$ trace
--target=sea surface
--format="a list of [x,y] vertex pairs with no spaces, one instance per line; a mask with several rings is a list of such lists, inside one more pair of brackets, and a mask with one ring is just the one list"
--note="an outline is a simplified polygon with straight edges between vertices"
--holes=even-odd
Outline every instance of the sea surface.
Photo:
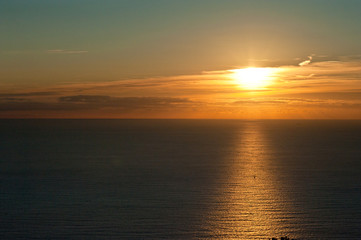
[[266,239],[285,236],[297,239],[361,239],[361,121],[301,120],[274,120],[256,121],[234,120],[0,120],[0,239]]

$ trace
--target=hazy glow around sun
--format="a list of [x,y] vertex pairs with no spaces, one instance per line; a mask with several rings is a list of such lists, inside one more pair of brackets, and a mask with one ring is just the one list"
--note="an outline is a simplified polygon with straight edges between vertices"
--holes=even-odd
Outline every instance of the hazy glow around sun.
[[265,87],[272,83],[273,76],[272,75],[275,71],[274,69],[270,68],[262,68],[251,67],[247,68],[230,70],[233,72],[232,77],[242,88],[252,90],[260,89]]

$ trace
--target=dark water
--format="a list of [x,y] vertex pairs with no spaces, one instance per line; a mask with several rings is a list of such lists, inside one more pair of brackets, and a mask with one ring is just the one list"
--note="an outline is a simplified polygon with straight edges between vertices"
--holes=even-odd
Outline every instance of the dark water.
[[361,121],[284,121],[192,120],[0,120],[0,239],[265,239],[284,236],[300,239],[361,239]]

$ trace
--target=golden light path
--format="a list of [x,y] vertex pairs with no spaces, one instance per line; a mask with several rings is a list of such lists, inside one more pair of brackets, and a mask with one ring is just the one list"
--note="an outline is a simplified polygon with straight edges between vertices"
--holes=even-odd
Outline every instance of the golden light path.
[[238,69],[230,70],[232,73],[232,77],[242,88],[250,90],[254,90],[261,89],[271,84],[274,78],[274,74],[278,71],[278,69],[270,68],[266,68],[248,67],[250,68]]
[[210,223],[214,235],[221,239],[267,239],[278,236],[295,235],[295,233],[291,233],[292,219],[292,213],[294,211],[288,198],[283,189],[283,182],[278,176],[276,163],[272,157],[272,153],[276,150],[272,149],[271,140],[267,134],[266,126],[259,122],[250,121],[245,123],[238,133],[235,133],[233,155],[229,159],[229,166],[223,186],[223,188],[217,195],[222,197],[217,207],[213,209],[212,216]]

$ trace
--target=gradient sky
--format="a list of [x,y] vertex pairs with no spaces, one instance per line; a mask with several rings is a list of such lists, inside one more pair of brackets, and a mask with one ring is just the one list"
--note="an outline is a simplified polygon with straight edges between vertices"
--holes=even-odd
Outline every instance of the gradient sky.
[[[234,0],[184,0],[180,1],[160,0],[82,0],[42,1],[0,0],[0,117],[7,118],[236,118],[361,118],[361,0],[305,0],[301,1],[277,0],[250,1]],[[248,67],[266,67],[275,70],[274,80],[269,86],[258,89],[244,89],[232,76],[232,69],[242,69]]]

